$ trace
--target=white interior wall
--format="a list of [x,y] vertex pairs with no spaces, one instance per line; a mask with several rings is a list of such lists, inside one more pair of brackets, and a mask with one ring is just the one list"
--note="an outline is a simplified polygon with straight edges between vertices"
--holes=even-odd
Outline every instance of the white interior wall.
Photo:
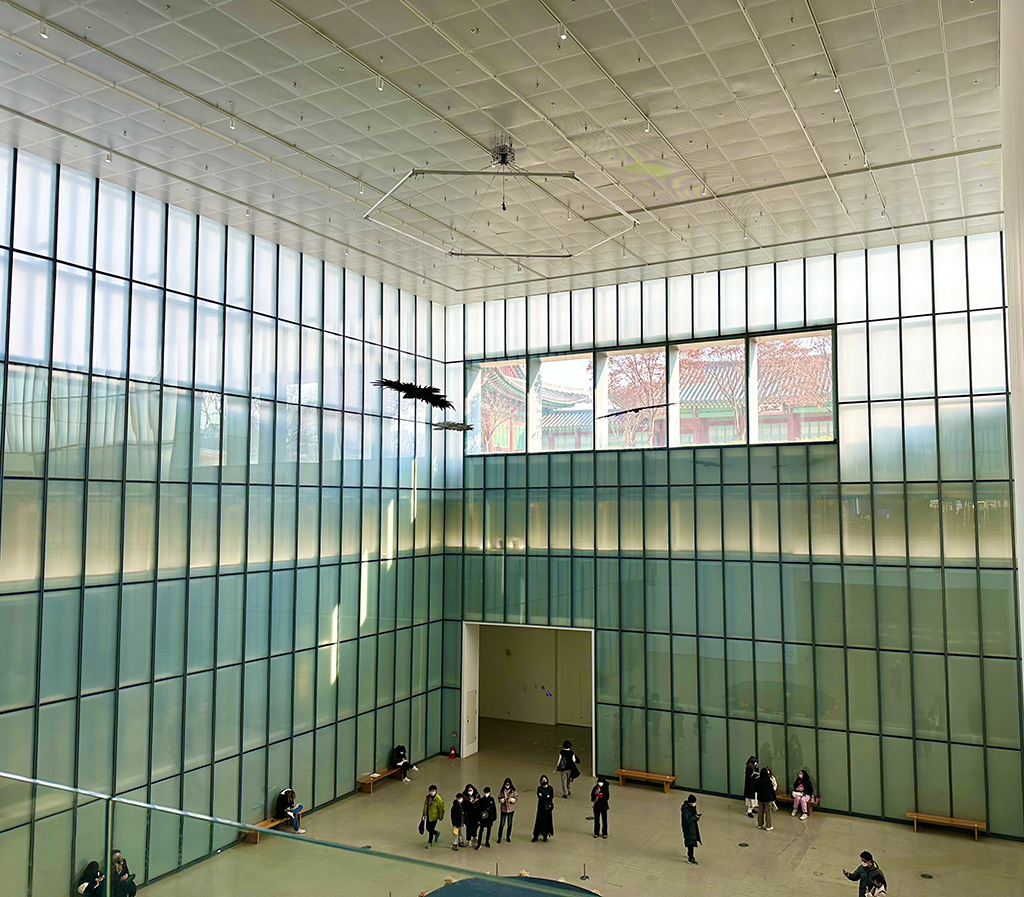
[[480,716],[549,725],[560,724],[590,726],[592,721],[591,631],[574,631],[532,627],[488,626],[480,626],[479,671]]

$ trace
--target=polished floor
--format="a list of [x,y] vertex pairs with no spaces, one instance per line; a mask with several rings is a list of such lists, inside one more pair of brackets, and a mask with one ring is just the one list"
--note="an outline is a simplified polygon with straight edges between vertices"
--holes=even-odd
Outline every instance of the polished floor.
[[[709,796],[700,798],[702,845],[697,852],[698,866],[687,865],[679,828],[679,807],[685,793],[640,785],[612,786],[608,840],[593,840],[589,803],[591,750],[589,730],[481,720],[481,752],[465,760],[434,759],[422,764],[409,785],[390,779],[369,795],[356,794],[305,818],[307,834],[298,838],[264,837],[258,845],[243,844],[146,888],[146,897],[194,897],[195,893],[231,897],[278,897],[338,892],[364,897],[413,897],[433,890],[463,870],[511,875],[525,869],[533,877],[562,878],[605,895],[675,897],[687,887],[703,897],[743,897],[770,893],[856,896],[856,886],[842,878],[841,869],[855,867],[860,850],[871,850],[886,873],[891,897],[948,897],[1024,894],[1024,844],[989,837],[975,843],[970,833],[933,829],[916,834],[910,826],[818,812],[804,823],[782,811],[772,833],[759,832],[738,801]],[[423,798],[429,783],[437,784],[446,803],[468,782],[497,789],[508,774],[522,794],[512,843],[479,850],[450,850],[450,828],[439,826],[445,837],[429,852],[417,830]],[[542,772],[557,780],[553,770],[559,745],[567,737],[573,740],[584,775],[569,800],[555,799],[555,837],[547,843],[530,841],[536,805],[533,790]],[[452,867],[455,871],[314,845],[315,838]],[[588,879],[581,883],[585,863]]]

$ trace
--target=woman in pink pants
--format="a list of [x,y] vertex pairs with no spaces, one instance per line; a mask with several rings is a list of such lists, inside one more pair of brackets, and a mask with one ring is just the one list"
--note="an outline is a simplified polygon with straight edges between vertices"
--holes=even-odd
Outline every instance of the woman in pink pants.
[[802,820],[807,819],[809,811],[809,804],[814,795],[813,783],[809,774],[806,770],[802,769],[798,774],[792,788],[793,804],[793,810],[791,815],[796,816],[800,811]]

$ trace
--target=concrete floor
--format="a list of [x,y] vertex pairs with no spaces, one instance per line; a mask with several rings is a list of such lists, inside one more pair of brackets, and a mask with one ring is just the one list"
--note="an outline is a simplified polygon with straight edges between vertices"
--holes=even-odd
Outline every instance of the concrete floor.
[[[676,897],[681,888],[694,887],[701,897],[761,897],[768,892],[856,896],[855,885],[842,878],[841,869],[855,867],[860,850],[870,849],[886,873],[891,897],[954,897],[986,895],[1024,896],[1024,844],[990,837],[975,843],[970,833],[938,829],[915,831],[910,826],[817,812],[804,823],[781,811],[770,834],[758,830],[737,800],[698,795],[703,843],[696,853],[700,866],[687,866],[679,827],[679,807],[686,793],[640,785],[612,786],[608,840],[593,840],[588,797],[592,784],[590,730],[481,720],[481,752],[465,760],[433,759],[422,764],[409,785],[390,779],[369,795],[356,794],[304,818],[305,837],[264,837],[258,846],[243,844],[146,888],[146,897],[194,897],[195,893],[231,897],[271,897],[355,890],[357,897],[413,897],[441,886],[451,870],[409,863],[428,862],[458,869],[512,875],[525,868],[533,878],[563,878],[579,885],[585,862],[590,879],[584,885],[605,895]],[[513,777],[521,796],[513,842],[479,850],[450,850],[450,828],[441,823],[442,840],[428,852],[416,830],[427,785],[436,783],[447,805],[467,782],[497,790],[506,775]],[[555,837],[547,843],[530,841],[536,806],[534,792],[540,773],[552,777],[558,748],[565,737],[572,738],[584,775],[570,799],[555,798]],[[387,859],[318,846],[311,839],[347,844],[394,855]]]

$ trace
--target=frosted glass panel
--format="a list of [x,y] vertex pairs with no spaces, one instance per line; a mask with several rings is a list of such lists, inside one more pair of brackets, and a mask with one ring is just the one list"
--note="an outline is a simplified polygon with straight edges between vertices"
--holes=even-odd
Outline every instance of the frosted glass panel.
[[996,232],[987,234],[972,234],[967,237],[967,253],[969,301],[971,309],[980,308],[1000,307],[1004,305],[1002,276],[1003,268],[1001,246],[1001,234]]
[[938,367],[938,395],[953,395],[970,393],[970,357],[968,347],[967,318],[965,314],[936,316],[935,349],[937,358],[942,360]]
[[41,255],[52,255],[54,232],[54,205],[57,177],[57,168],[53,163],[27,153],[19,153],[17,159],[13,244],[14,248]]
[[746,329],[746,305],[747,273],[745,268],[727,270],[720,272],[721,308],[721,325],[722,333],[743,333]]
[[771,330],[775,325],[775,267],[769,264],[752,267],[748,270],[749,285],[748,316],[749,329],[753,331],[762,330]]
[[907,397],[931,396],[935,394],[934,346],[932,317],[921,317],[919,318],[905,319],[901,322],[903,395]]
[[60,171],[60,201],[58,211],[56,255],[58,259],[77,265],[89,267],[93,264],[94,220],[97,179],[63,166]]
[[900,335],[898,319],[879,323],[872,323],[869,328],[870,346],[870,398],[875,399],[899,398],[900,394],[901,369],[900,364]]
[[505,304],[506,312],[506,353],[511,354],[523,353],[526,348],[526,299],[521,297],[507,300]]
[[971,385],[973,393],[1005,392],[1006,388],[1006,369],[1003,313],[1001,309],[994,309],[990,311],[973,312],[970,317],[971,365]]
[[718,283],[718,272],[710,272],[704,274],[694,275],[693,280],[693,333],[694,337],[717,335],[719,326],[718,316],[719,308]]
[[901,315],[906,316],[925,314],[932,312],[932,289],[931,244],[926,243],[900,245],[899,249],[900,261],[900,283]]
[[804,322],[804,263],[802,259],[778,263],[776,270],[776,288],[777,326],[782,327],[801,326]]
[[613,345],[617,340],[617,305],[616,286],[598,286],[595,291],[595,341],[598,346]]
[[[690,275],[678,277],[673,277],[668,279],[668,339],[683,339],[688,338],[692,335],[691,304],[691,293],[692,279]],[[602,288],[598,288],[599,295]]]
[[866,319],[866,281],[865,256],[862,251],[840,253],[836,256],[837,310],[837,320],[841,323],[847,321],[860,321]]
[[964,238],[959,237],[950,239],[934,241],[933,251],[935,302],[935,312],[939,313],[965,309],[967,305],[966,263],[965,244]]
[[806,323],[809,325],[821,323],[831,323],[835,318],[835,256],[824,256],[806,260],[805,266],[806,288]]
[[567,291],[549,294],[549,347],[553,352],[568,349],[571,343],[570,322],[570,295]]
[[848,325],[837,328],[838,342],[836,352],[838,359],[838,402],[864,400],[868,398],[867,345],[865,325]]
[[530,352],[542,352],[547,350],[548,344],[548,317],[547,294],[541,294],[528,297],[528,347]]
[[897,268],[897,247],[884,247],[867,250],[868,270],[868,295],[869,315],[872,319],[897,317],[900,313],[899,298],[899,282]]
[[645,281],[641,284],[642,296],[643,338],[644,343],[664,339],[666,335],[666,282],[662,279],[650,281]]

